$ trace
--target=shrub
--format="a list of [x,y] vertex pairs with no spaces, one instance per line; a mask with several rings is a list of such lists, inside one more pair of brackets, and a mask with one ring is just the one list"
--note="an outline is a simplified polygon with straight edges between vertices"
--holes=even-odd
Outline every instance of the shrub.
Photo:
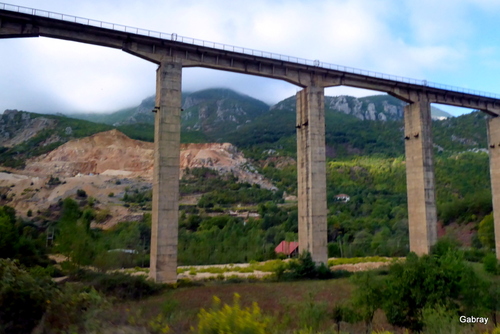
[[299,257],[297,261],[291,261],[289,265],[290,271],[293,277],[301,279],[302,278],[316,278],[316,265],[313,261],[310,253],[304,251]]
[[60,178],[56,177],[55,178],[51,175],[47,183],[47,185],[51,186],[52,185],[57,185],[61,184]]
[[159,284],[152,281],[141,275],[137,276],[133,276],[121,273],[110,273],[112,274],[99,273],[83,270],[78,270],[71,274],[71,279],[81,281],[107,296],[111,296],[123,300],[136,300],[156,294],[165,288],[165,284]]
[[441,257],[426,255],[419,257],[413,253],[409,254],[404,262],[396,262],[391,265],[384,286],[385,303],[383,307],[389,323],[415,331],[421,331],[424,325],[423,312],[424,308],[433,308],[441,305],[450,310],[456,310],[461,309],[465,312],[475,313],[483,312],[487,298],[488,284],[478,276],[470,266],[464,262],[460,253],[449,252]]
[[464,258],[466,261],[473,262],[482,262],[487,253],[488,252],[482,249],[470,248],[472,249],[470,249],[463,251]]
[[310,295],[308,300],[302,303],[296,315],[298,319],[299,325],[302,328],[306,328],[311,330],[311,333],[318,333],[319,329],[324,322],[328,319],[328,305],[324,302],[318,302],[314,300],[312,295]]
[[40,320],[45,312],[47,308],[50,297],[54,290],[54,286],[49,278],[35,278],[19,266],[17,262],[7,259],[0,259],[0,333],[30,333]]
[[448,237],[444,237],[440,239],[432,246],[431,250],[431,254],[440,257],[444,256],[447,253],[451,251],[456,252],[458,249],[460,245],[458,241],[454,239],[452,239]]
[[79,284],[64,284],[61,288],[56,290],[48,306],[46,314],[44,318],[44,327],[52,332],[63,333],[84,332],[92,326],[93,330],[99,321],[98,316],[108,305],[104,297],[92,288],[85,287]]
[[110,211],[109,209],[104,209],[97,211],[97,212],[95,216],[95,221],[98,223],[103,223],[111,216]]
[[203,334],[217,333],[236,334],[242,333],[251,334],[264,334],[268,332],[267,330],[269,325],[270,319],[262,315],[257,303],[253,303],[251,308],[241,308],[240,303],[240,296],[235,293],[232,307],[226,304],[222,306],[219,298],[214,297],[214,302],[212,308],[208,311],[202,309],[198,315],[199,321],[196,329],[196,333]]
[[360,315],[357,313],[350,307],[346,305],[339,304],[334,306],[331,315],[332,320],[333,320],[336,325],[337,329],[337,333],[340,333],[341,326],[341,322],[354,323],[358,323],[361,319]]
[[77,189],[77,193],[76,191],[77,196],[82,198],[86,198],[87,196],[86,192],[82,189]]
[[114,197],[114,192],[110,192],[108,195],[108,197]]
[[450,333],[468,333],[468,331],[463,331],[463,324],[457,321],[457,317],[456,313],[452,310],[447,309],[441,305],[437,305],[431,308],[424,308],[422,315],[423,320],[424,324],[424,332],[429,334]]
[[352,303],[367,327],[367,332],[371,330],[372,323],[374,315],[378,308],[382,308],[382,304],[384,300],[384,283],[377,279],[377,278],[373,272],[368,271],[366,272],[361,272],[354,275],[351,280],[357,288],[352,294]]
[[498,261],[495,254],[491,253],[488,253],[483,259],[483,266],[485,271],[491,274],[496,275],[498,272]]
[[328,279],[333,277],[333,274],[329,268],[323,264],[317,265],[313,261],[310,252],[303,252],[296,261],[289,261],[289,270],[285,272],[284,277],[292,279]]

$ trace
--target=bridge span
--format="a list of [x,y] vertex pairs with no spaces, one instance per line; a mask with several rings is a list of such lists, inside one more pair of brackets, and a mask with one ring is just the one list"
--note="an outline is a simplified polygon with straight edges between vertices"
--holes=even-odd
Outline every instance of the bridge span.
[[437,239],[437,222],[430,103],[436,103],[480,110],[491,116],[488,121],[488,133],[497,258],[500,258],[500,117],[500,95],[492,94],[336,65],[200,40],[105,22],[35,9],[0,3],[0,38],[48,37],[114,48],[157,64],[155,132],[155,151],[153,193],[151,259],[150,277],[159,282],[175,282],[177,264],[181,91],[182,67],[202,67],[283,80],[303,88],[297,94],[297,137],[299,244],[301,251],[309,251],[314,261],[327,263],[327,227],[324,98],[324,88],[342,85],[385,92],[408,103],[404,110],[406,163],[410,249],[418,254],[426,254]]

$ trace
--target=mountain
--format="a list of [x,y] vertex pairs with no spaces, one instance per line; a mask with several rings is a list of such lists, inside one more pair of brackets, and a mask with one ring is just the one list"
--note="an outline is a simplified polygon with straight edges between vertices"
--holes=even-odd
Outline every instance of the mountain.
[[[184,93],[182,97],[182,125],[181,142],[234,142],[240,147],[248,148],[252,143],[274,142],[279,141],[284,142],[282,146],[291,154],[295,154],[295,145],[289,137],[295,135],[295,96],[288,98],[270,107],[261,101],[228,89],[215,88],[189,93]],[[328,152],[331,157],[358,154],[369,154],[376,152],[385,154],[390,151],[402,153],[401,146],[390,140],[400,133],[391,129],[392,125],[382,123],[402,120],[405,103],[391,96],[384,94],[358,98],[347,96],[325,96],[325,107],[327,126],[327,142],[333,142]],[[108,115],[88,114],[70,116],[113,125],[129,136],[140,140],[153,141],[154,114],[150,111],[154,108],[154,95],[143,100],[138,107],[121,110]],[[434,106],[431,111],[437,115],[437,119],[442,119],[446,114]],[[356,121],[376,121],[381,124],[360,123]],[[378,137],[375,133],[381,129],[386,136]],[[349,123],[350,128],[345,130],[344,122]],[[378,129],[366,131],[366,127]],[[365,147],[364,143],[368,143],[369,148]],[[336,145],[339,140],[344,143]],[[379,146],[380,142],[388,143]]]
[[182,122],[182,129],[190,131],[200,131],[208,135],[234,130],[240,126],[251,122],[256,118],[267,113],[269,109],[268,105],[261,101],[228,89],[208,89],[187,95],[183,101]]
[[[263,102],[227,89],[208,89],[201,91],[183,94],[183,101],[181,142],[189,143],[229,142],[244,150],[248,156],[259,159],[264,151],[272,150],[290,156],[296,155],[296,120],[295,97],[288,98],[270,107]],[[150,97],[143,100],[139,106],[122,110],[109,115],[87,114],[85,118],[114,124],[101,124],[55,115],[42,115],[17,111],[6,111],[0,118],[0,164],[13,167],[23,165],[26,159],[48,152],[71,139],[80,138],[115,128],[135,139],[153,141],[153,116],[154,98]],[[402,116],[404,103],[388,95],[376,95],[362,98],[347,96],[325,97],[325,108],[327,155],[331,158],[376,154],[387,156],[397,156],[404,153]],[[486,136],[483,115],[478,113],[434,122],[434,140],[437,153],[448,153],[464,150],[486,148]],[[432,112],[440,112],[435,107]]]
[[454,117],[453,116],[447,112],[440,109],[434,106],[431,106],[431,113],[432,119],[437,120],[442,120],[450,118]]
[[[343,113],[347,115],[351,115],[361,120],[383,121],[392,120],[399,120],[403,119],[404,107],[408,104],[391,96],[383,94],[384,95],[376,95],[359,98],[344,95],[342,96],[325,96],[325,110]],[[295,97],[290,97],[272,106],[271,109],[295,111],[296,106],[295,101]],[[453,116],[432,105],[431,109],[432,119],[445,119]]]
[[96,133],[112,129],[112,126],[94,123],[87,121],[70,118],[62,116],[38,114],[15,110],[6,110],[0,117],[0,165],[11,167],[23,167],[26,159],[49,152],[59,146],[72,139],[85,137]]
[[[256,118],[274,109],[295,111],[295,97],[290,97],[270,107],[263,102],[243,94],[238,93],[229,89],[219,88],[215,88],[189,93],[183,93],[182,100],[182,125],[184,130],[191,131],[200,131],[205,134],[215,134],[219,131],[230,131],[244,124],[252,122]],[[325,108],[353,116],[361,120],[375,120],[382,121],[402,119],[405,103],[391,96],[383,94],[359,98],[348,96],[325,96]],[[154,124],[154,118],[153,109],[155,104],[154,95],[145,99],[136,107],[124,109],[110,114],[71,114],[70,117],[117,126],[141,123]],[[452,116],[436,107],[432,107],[433,118],[440,119],[451,117]]]
[[[371,121],[361,120],[352,115],[344,114],[325,107],[325,124],[326,153],[328,158],[341,158],[353,156],[372,155],[395,157],[404,154],[404,120]],[[227,133],[222,139],[252,152],[246,152],[247,156],[251,156],[256,159],[261,159],[265,151],[273,150],[282,155],[296,156],[296,126],[295,112],[292,112],[295,103],[291,98],[276,106],[266,115],[258,118],[252,123],[244,125],[236,131]],[[433,139],[436,154],[443,154],[450,155],[455,153],[469,150],[486,149],[487,145],[485,115],[479,111],[468,114],[439,121],[433,121],[432,126]]]
[[[205,132],[210,132],[216,129],[229,126],[231,128],[243,123],[254,118],[259,115],[268,111],[269,106],[261,101],[243,94],[241,94],[229,89],[218,88],[214,88],[190,93],[183,93],[182,100],[182,110],[183,127],[188,130],[202,130]],[[152,111],[155,105],[155,96],[150,96],[142,101],[137,107],[124,109],[110,114],[77,114],[67,115],[75,118],[104,123],[116,126],[139,123],[145,123],[154,124],[154,115]]]

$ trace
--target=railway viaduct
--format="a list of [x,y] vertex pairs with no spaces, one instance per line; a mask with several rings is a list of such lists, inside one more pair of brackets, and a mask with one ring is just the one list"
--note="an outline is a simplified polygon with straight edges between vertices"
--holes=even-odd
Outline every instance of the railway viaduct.
[[410,244],[410,250],[425,255],[437,240],[437,223],[430,104],[436,103],[480,110],[489,115],[488,132],[497,257],[500,257],[500,116],[500,96],[406,78],[398,77],[297,58],[162,33],[41,10],[0,3],[0,38],[48,37],[114,48],[157,64],[155,132],[151,258],[150,275],[156,282],[176,282],[178,227],[181,90],[182,69],[186,67],[201,67],[283,80],[302,88],[297,94],[297,129],[299,248],[310,252],[314,261],[326,263],[327,259],[327,220],[324,103],[324,88],[342,85],[385,92],[408,103],[404,110],[406,167]]

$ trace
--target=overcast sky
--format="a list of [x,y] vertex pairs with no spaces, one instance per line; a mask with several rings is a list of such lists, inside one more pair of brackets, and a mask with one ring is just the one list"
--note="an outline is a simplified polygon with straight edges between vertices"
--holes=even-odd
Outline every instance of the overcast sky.
[[[500,94],[500,36],[499,32],[500,0],[254,0],[250,1],[228,0],[91,0],[80,1],[59,0],[6,0],[11,4],[45,10],[179,35],[325,62]],[[103,112],[138,105],[143,98],[154,94],[156,65],[118,50],[46,38],[0,39],[0,112],[6,109],[17,109],[35,112]],[[211,70],[190,68],[183,70],[183,90],[190,91],[213,87],[227,87],[273,104],[296,93],[297,87],[281,81]],[[326,95],[343,95],[364,96],[378,93],[344,87],[326,89]],[[464,109],[445,109],[455,114],[468,112]]]

